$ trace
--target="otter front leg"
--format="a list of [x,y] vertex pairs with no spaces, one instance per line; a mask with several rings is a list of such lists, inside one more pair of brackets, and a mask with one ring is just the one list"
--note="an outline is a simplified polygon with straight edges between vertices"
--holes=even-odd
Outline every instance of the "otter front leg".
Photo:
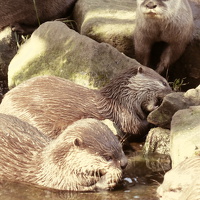
[[185,45],[183,45],[179,44],[182,42],[178,42],[180,43],[171,44],[168,45],[162,54],[160,60],[159,64],[157,66],[156,73],[157,71],[160,75],[161,74],[166,70],[167,70],[172,63],[173,63],[181,56],[185,49]]
[[141,40],[141,34],[139,37],[135,36],[134,40],[135,50],[135,59],[140,63],[143,65],[148,66],[150,62],[150,58],[151,48],[152,45],[147,39],[143,38]]

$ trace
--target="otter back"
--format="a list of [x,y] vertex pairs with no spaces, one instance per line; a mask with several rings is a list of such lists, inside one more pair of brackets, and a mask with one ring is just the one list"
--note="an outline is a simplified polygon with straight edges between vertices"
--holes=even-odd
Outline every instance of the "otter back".
[[122,145],[108,127],[100,121],[93,119],[84,119],[76,121],[65,130],[54,140],[49,139],[48,137],[29,124],[15,117],[3,114],[0,114],[0,181],[5,180],[30,184],[35,186],[60,190],[83,191],[106,190],[111,189],[116,186],[122,175],[122,171],[127,165],[127,159],[122,149]]
[[16,116],[22,120],[26,121],[36,127],[42,132],[52,137],[56,137],[68,126],[75,121],[85,118],[95,118],[100,120],[109,119],[115,123],[122,132],[135,135],[144,133],[145,134],[148,129],[149,125],[146,119],[149,112],[154,111],[167,93],[171,93],[171,89],[166,80],[152,69],[139,65],[139,67],[131,68],[120,74],[104,87],[99,90],[92,90],[62,78],[51,76],[43,76],[30,79],[9,91],[4,97],[0,106],[0,112]]
[[0,11],[0,30],[5,27],[7,26],[11,26],[14,30],[19,32],[23,34],[28,34],[32,32],[39,24],[39,22],[42,23],[49,20],[53,20],[58,18],[65,17],[70,14],[71,11],[74,5],[77,0],[35,0],[37,1],[29,0],[25,0],[27,1],[21,0],[7,0],[0,3],[1,8]]
[[151,57],[152,53],[152,49],[155,43],[160,42],[164,42],[163,50],[160,56],[160,58],[156,67],[156,72],[161,73],[164,71],[181,56],[185,49],[187,45],[192,39],[193,27],[194,26],[192,12],[188,0],[170,0],[166,1],[158,0],[137,0],[136,21],[136,25],[134,33],[135,56],[138,61],[145,66],[149,66],[153,67]]

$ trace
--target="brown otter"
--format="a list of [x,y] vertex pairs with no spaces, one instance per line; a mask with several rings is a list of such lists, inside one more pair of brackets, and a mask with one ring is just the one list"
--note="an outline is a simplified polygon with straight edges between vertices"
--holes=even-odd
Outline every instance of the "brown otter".
[[135,56],[138,61],[142,64],[146,66],[151,66],[150,59],[153,45],[158,42],[165,42],[165,47],[160,57],[160,61],[158,63],[156,71],[161,74],[164,71],[181,56],[187,45],[191,41],[192,37],[194,22],[192,12],[188,0],[169,0],[165,1],[161,0],[137,0],[136,19],[136,25],[134,33]]
[[124,154],[121,144],[116,137],[105,124],[95,119],[83,119],[75,122],[60,134],[55,140],[51,140],[45,135],[40,132],[34,127],[27,123],[22,121],[15,117],[3,114],[0,114],[0,147],[0,180],[7,180],[15,182],[20,182],[52,189],[78,191],[88,191],[112,189],[120,179],[122,175],[122,169],[126,167],[127,163],[127,159]]
[[[157,190],[158,196],[159,194],[160,199],[165,200],[191,200],[200,199],[200,183],[199,179],[200,171],[200,158],[199,156],[195,156],[187,159],[183,161],[178,165],[165,174],[163,183],[161,184]],[[188,198],[194,196],[196,198]],[[195,193],[196,195],[195,196],[191,193]]]
[[11,26],[14,30],[22,34],[28,34],[38,27],[40,21],[41,24],[42,23],[49,20],[53,20],[61,17],[65,17],[68,13],[69,14],[74,5],[77,0],[25,0],[27,1],[21,0],[6,0],[0,4],[1,5],[0,14],[0,30],[7,26]]
[[171,92],[171,89],[167,81],[152,69],[139,65],[139,67],[128,69],[112,80],[106,86],[99,90],[94,90],[81,86],[62,78],[50,76],[43,76],[30,79],[10,90],[4,97],[0,106],[0,112],[18,117],[22,120],[26,121],[36,127],[42,132],[52,137],[55,137],[71,123],[82,118],[94,118],[102,120],[109,119],[114,122],[121,131],[125,133],[138,134],[143,130],[148,129],[148,123],[146,120],[147,114],[156,108],[165,95]]

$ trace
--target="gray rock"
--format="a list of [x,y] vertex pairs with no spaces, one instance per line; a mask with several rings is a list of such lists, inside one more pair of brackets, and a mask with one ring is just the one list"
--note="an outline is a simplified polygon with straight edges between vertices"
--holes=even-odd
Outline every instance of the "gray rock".
[[[134,58],[134,47],[133,40],[135,25],[135,19],[136,1],[130,0],[123,0],[123,2],[120,0],[105,1],[99,0],[79,0],[76,4],[74,11],[74,18],[77,23],[78,29],[80,33],[89,37],[99,42],[105,42],[110,44],[128,56]],[[192,42],[186,49],[183,55],[171,68],[168,75],[170,81],[174,81],[176,79],[181,79],[186,77],[185,83],[190,83],[182,88],[185,90],[190,88],[195,87],[200,84],[200,59],[199,55],[200,51],[200,17],[199,10],[200,2],[197,0],[192,0],[190,1],[194,17],[195,26],[194,37]]]
[[171,93],[166,96],[165,97],[160,107],[149,114],[147,119],[148,121],[149,122],[157,126],[165,128],[170,128],[172,117],[178,110],[189,108],[189,106],[191,106],[200,105],[200,86],[195,89],[191,89],[189,90],[185,93],[179,92],[175,93]]
[[158,128],[154,128],[150,130],[147,136],[143,149],[143,153],[146,155],[156,153],[169,155],[170,153],[170,130],[166,129],[163,129],[159,127]]
[[181,196],[180,197],[181,200],[199,200],[200,198],[200,184],[199,173],[194,180],[193,179],[191,184],[187,189],[183,190],[183,192]]
[[99,42],[105,42],[110,44],[122,52],[129,56],[133,57],[134,53],[133,44],[133,37],[135,22],[134,24],[135,18],[136,1],[130,0],[123,0],[123,4],[121,0],[104,1],[100,0],[81,0],[76,3],[74,10],[74,18],[77,23],[78,29],[80,33],[89,37]]
[[173,167],[185,159],[194,155],[200,155],[200,106],[193,106],[188,109],[181,110],[175,113],[175,114],[172,119],[171,127],[170,144],[170,153]]
[[165,200],[199,200],[200,198],[200,181],[199,177],[200,169],[200,158],[199,156],[195,156],[190,158],[189,158],[180,163],[165,174],[163,183],[158,187],[157,192],[158,195],[160,199]]
[[147,135],[145,143],[143,147],[143,154],[145,158],[147,167],[150,169],[155,172],[158,171],[167,171],[171,168],[170,149],[170,130],[166,129],[163,129],[159,127],[155,128],[152,128]]
[[34,76],[43,75],[56,75],[73,81],[84,86],[92,88],[98,88],[104,85],[117,74],[123,70],[131,67],[139,65],[139,63],[133,59],[129,58],[110,45],[105,43],[99,43],[70,29],[62,22],[46,22],[39,27],[32,35],[30,39],[26,43],[22,45],[18,52],[9,65],[8,78],[9,88],[14,87],[20,83]]

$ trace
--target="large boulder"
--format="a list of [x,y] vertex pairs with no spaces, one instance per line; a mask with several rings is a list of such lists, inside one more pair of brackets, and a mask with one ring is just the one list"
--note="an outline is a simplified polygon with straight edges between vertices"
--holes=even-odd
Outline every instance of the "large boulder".
[[170,146],[170,153],[172,161],[172,165],[173,167],[177,165],[182,161],[189,157],[191,157],[195,155],[200,155],[200,106],[193,106],[188,109],[181,110],[179,111],[173,116],[171,125]]
[[77,24],[78,30],[81,34],[85,35],[99,42],[105,42],[110,44],[116,48],[120,51],[133,58],[134,53],[133,44],[133,37],[135,22],[135,17],[136,1],[130,0],[123,0],[123,2],[120,0],[105,1],[99,0],[80,0],[76,3],[73,14],[74,13],[73,17]]
[[[114,0],[110,1],[94,0],[80,0],[76,3],[73,14],[75,20],[77,24],[78,30],[81,34],[85,35],[99,42],[105,42],[110,44],[128,56],[134,58],[134,45],[133,41],[135,25],[135,19],[136,1],[130,0]],[[196,0],[192,0],[190,1],[194,17],[195,27],[194,38],[190,45],[189,44],[184,53],[180,59],[170,68],[168,76],[170,81],[173,81],[177,79],[184,79],[187,85],[183,85],[183,89],[186,90],[190,88],[195,87],[200,84],[200,59],[199,55],[200,51],[200,39],[199,35],[200,29],[200,19],[199,8],[200,2]]]
[[8,71],[8,78],[9,88],[13,88],[20,83],[34,76],[45,75],[54,75],[62,77],[91,88],[98,88],[104,85],[112,78],[124,69],[139,65],[137,61],[126,56],[110,45],[105,43],[99,43],[70,29],[62,22],[46,22],[39,27],[32,35],[30,39],[26,43],[22,45],[17,54],[10,63]]

